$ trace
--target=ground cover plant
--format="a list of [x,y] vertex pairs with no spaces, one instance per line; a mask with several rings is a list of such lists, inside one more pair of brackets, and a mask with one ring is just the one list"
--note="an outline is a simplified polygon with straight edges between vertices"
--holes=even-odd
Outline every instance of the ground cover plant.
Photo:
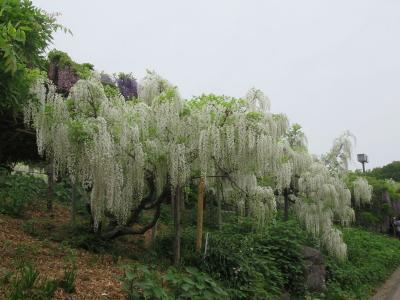
[[8,170],[0,168],[0,213],[8,214],[13,216],[20,217],[22,216],[26,207],[33,202],[44,195],[47,187],[46,182],[41,178],[36,177],[29,174],[18,173],[14,174],[8,174]]
[[326,295],[326,299],[366,299],[373,295],[374,291],[400,264],[400,251],[399,253],[400,242],[396,239],[356,228],[347,228],[343,229],[344,239],[348,247],[348,260],[344,262],[340,263],[329,257],[327,266],[328,270],[328,289]]

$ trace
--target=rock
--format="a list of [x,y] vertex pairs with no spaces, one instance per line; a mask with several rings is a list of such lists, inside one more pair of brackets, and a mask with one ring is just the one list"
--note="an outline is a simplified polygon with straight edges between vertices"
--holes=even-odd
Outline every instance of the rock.
[[304,246],[302,252],[305,268],[305,285],[307,290],[315,292],[322,291],[326,289],[326,269],[324,263],[324,259],[320,251],[316,249],[310,247]]

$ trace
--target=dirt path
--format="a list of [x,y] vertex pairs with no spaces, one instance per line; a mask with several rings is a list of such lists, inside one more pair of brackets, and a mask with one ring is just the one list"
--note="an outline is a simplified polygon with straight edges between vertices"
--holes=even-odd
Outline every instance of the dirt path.
[[400,268],[398,268],[384,284],[384,285],[379,288],[377,292],[371,299],[372,300],[399,300],[400,298]]

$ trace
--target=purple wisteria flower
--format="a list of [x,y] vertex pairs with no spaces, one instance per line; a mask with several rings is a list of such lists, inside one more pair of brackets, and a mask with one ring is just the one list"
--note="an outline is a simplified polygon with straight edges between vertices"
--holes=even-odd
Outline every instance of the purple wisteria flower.
[[132,74],[119,73],[117,79],[117,85],[121,94],[123,95],[126,100],[127,100],[132,97],[136,97],[138,96],[137,87],[137,83],[136,79],[132,76]]
[[68,93],[70,89],[79,79],[79,78],[75,73],[69,66],[63,68],[59,67],[57,63],[51,63],[48,72],[48,78],[53,81],[53,83],[57,86],[57,90],[60,92],[64,93]]

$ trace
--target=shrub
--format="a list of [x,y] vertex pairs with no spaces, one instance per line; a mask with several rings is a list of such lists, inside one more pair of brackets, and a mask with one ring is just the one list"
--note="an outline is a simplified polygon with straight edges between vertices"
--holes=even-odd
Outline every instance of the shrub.
[[[260,232],[254,227],[254,223],[248,220],[239,224],[224,226],[221,231],[213,231],[209,235],[207,254],[203,260],[203,253],[199,254],[194,250],[195,232],[194,228],[186,229],[182,234],[182,264],[194,266],[207,273],[215,279],[223,283],[233,299],[268,299],[278,296],[285,290],[289,291],[292,295],[304,295],[304,273],[300,244],[312,244],[305,233],[296,222],[279,222],[266,228]],[[172,241],[172,234],[166,234],[158,238],[154,249],[158,257],[171,257],[170,248]]]
[[301,253],[300,242],[305,243],[305,237],[292,229],[300,227],[293,222],[278,223],[268,227],[262,233],[252,232],[235,234],[234,232],[239,232],[235,226],[226,228],[223,232],[211,235],[209,251],[206,258],[201,262],[201,268],[222,281],[228,286],[236,291],[237,298],[271,298],[280,294],[285,290],[294,295],[304,295],[304,271]]

